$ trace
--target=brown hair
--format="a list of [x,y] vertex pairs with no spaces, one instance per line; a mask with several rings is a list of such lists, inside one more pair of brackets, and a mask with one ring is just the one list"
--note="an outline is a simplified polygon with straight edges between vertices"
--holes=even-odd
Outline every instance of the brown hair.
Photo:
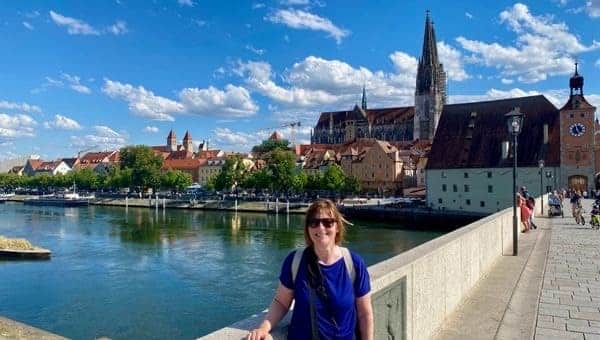
[[328,199],[318,199],[310,205],[306,213],[305,223],[304,228],[304,235],[307,246],[313,246],[313,243],[310,237],[308,232],[309,224],[312,218],[320,212],[323,211],[328,212],[330,216],[334,219],[338,227],[338,231],[335,237],[335,245],[341,245],[344,240],[345,235],[346,231],[346,224],[350,224],[342,215],[337,208],[334,202]]

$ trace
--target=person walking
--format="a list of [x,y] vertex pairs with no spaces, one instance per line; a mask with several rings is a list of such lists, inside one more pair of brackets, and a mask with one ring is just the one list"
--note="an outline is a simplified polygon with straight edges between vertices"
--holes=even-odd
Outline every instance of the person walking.
[[288,311],[294,299],[295,304],[288,332],[287,339],[348,339],[374,340],[374,325],[370,291],[370,279],[365,262],[359,255],[340,246],[344,240],[346,221],[331,200],[319,199],[308,208],[304,228],[304,236],[307,247],[293,251],[287,255],[283,263],[275,296],[262,323],[248,334],[247,339],[252,340],[270,339],[270,333]]
[[530,216],[529,220],[530,228],[537,229],[537,225],[534,223],[535,211],[535,200],[534,198],[530,196],[530,197],[526,199],[526,204],[528,208],[530,211]]
[[570,201],[572,209],[572,214],[574,218],[576,223],[579,224],[585,225],[585,221],[582,214],[582,196],[580,191],[574,191],[572,195],[571,196]]

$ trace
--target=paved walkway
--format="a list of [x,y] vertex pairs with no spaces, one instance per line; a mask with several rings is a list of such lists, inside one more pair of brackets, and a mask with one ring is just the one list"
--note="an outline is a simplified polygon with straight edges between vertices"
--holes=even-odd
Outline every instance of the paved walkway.
[[[579,339],[583,340],[600,339],[600,231],[591,229],[589,225],[576,225],[569,211],[565,210],[565,218],[537,218],[539,229],[521,235],[519,246],[519,256],[502,256],[491,270],[478,284],[455,312],[447,318],[444,324],[431,338],[436,339],[533,339],[537,340],[556,339]],[[589,213],[592,201],[588,200],[583,205]],[[585,214],[587,221],[590,214]]]
[[[591,229],[588,223],[584,226],[575,224],[573,218],[556,219],[553,225],[551,243],[548,253],[536,324],[535,339],[579,339],[583,340],[600,339],[600,231]],[[586,211],[590,211],[591,201],[587,201],[587,207]],[[585,216],[589,223],[589,215]]]

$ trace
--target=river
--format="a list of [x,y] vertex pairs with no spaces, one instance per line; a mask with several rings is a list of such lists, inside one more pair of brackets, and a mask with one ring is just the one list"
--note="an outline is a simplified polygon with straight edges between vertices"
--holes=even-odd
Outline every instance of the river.
[[[188,339],[201,336],[265,309],[270,302],[276,286],[282,260],[292,249],[303,245],[303,216],[269,215],[257,213],[231,213],[211,211],[167,210],[94,206],[73,208],[27,206],[11,202],[0,205],[0,236],[26,238],[34,244],[52,250],[52,259],[48,261],[0,261],[0,315],[74,339],[89,339],[104,336],[114,339]],[[353,220],[354,225],[349,227],[346,245],[363,256],[368,266],[416,246],[440,235],[436,232],[400,230],[397,225]]]

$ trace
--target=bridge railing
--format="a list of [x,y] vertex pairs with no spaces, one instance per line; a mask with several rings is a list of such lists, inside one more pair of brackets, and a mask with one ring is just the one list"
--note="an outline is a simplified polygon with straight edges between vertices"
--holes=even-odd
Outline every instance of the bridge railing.
[[[512,207],[481,219],[368,268],[371,278],[372,296],[375,318],[375,339],[418,339],[429,338],[476,284],[490,269],[502,255],[512,255],[513,231]],[[244,339],[249,330],[258,326],[264,317],[266,311],[202,337],[207,340],[218,339]],[[291,312],[272,333],[273,339],[285,339]],[[536,215],[540,213],[540,198],[537,198]]]

